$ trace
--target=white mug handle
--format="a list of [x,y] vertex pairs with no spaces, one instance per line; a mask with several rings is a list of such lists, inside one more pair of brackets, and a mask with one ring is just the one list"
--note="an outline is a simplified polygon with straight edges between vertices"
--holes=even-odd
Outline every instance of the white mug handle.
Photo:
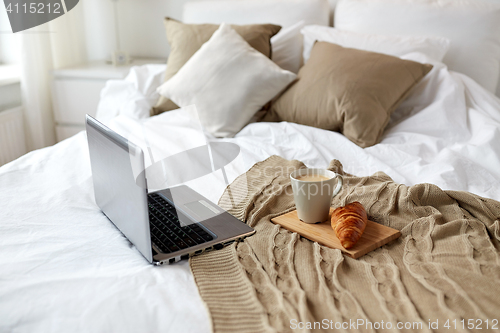
[[333,192],[332,198],[339,193],[343,185],[343,179],[342,175],[338,174],[336,174],[336,177],[338,180],[337,184]]

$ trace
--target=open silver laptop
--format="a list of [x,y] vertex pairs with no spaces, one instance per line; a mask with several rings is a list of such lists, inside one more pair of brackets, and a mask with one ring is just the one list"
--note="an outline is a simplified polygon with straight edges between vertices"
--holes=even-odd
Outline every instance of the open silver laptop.
[[86,119],[86,127],[96,203],[102,211],[142,254],[149,262],[158,265],[176,262],[212,249],[220,249],[224,246],[255,233],[253,229],[187,186],[182,185],[148,194],[143,150],[87,114]]

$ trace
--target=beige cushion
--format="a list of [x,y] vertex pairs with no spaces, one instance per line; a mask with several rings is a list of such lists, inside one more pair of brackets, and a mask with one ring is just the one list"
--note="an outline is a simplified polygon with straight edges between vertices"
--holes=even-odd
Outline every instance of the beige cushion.
[[[211,24],[185,24],[170,18],[165,18],[165,25],[167,37],[171,50],[167,63],[167,67],[164,82],[173,77],[179,70],[200,48],[204,43],[208,41],[213,34],[219,27],[219,25]],[[271,47],[270,40],[281,28],[280,26],[271,24],[259,24],[257,25],[231,25],[232,28],[251,46],[269,58],[271,57]],[[178,108],[176,104],[162,96],[152,110],[154,115]]]
[[367,147],[378,143],[393,111],[404,99],[410,90],[414,86],[432,69],[432,65],[414,62],[387,55],[355,49],[345,48],[338,45],[325,42],[318,42],[314,45],[309,59],[298,73],[298,80],[277,99],[263,121],[287,121],[340,132],[360,147]]

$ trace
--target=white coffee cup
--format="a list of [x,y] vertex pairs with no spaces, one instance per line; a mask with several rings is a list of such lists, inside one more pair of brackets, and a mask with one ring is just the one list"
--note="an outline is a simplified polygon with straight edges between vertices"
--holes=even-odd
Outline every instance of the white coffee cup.
[[295,171],[290,175],[294,198],[299,219],[306,223],[316,223],[328,220],[332,197],[339,193],[343,185],[343,180],[342,176],[334,172],[324,169],[304,168]]

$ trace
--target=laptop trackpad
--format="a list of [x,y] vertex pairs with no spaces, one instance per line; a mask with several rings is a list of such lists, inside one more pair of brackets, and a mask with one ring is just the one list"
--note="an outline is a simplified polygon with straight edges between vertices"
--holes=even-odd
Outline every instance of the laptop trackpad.
[[187,213],[200,222],[206,220],[215,216],[222,213],[221,209],[208,202],[204,200],[196,201],[189,203],[183,205]]

